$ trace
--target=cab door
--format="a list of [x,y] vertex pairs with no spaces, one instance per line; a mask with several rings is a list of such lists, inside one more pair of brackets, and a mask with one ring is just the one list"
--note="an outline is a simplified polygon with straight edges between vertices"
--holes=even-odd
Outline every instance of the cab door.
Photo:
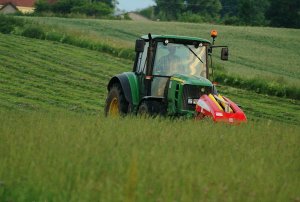
[[145,92],[145,81],[144,83],[146,73],[147,57],[148,50],[149,44],[149,42],[146,42],[145,44],[144,51],[139,53],[138,54],[136,64],[136,72],[135,72],[137,76],[139,84],[139,89],[140,99],[145,96],[146,96]]

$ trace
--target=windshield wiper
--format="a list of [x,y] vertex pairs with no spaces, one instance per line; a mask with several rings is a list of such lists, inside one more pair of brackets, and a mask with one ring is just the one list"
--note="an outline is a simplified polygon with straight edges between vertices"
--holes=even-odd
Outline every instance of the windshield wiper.
[[195,56],[200,60],[198,61],[201,61],[203,65],[204,63],[201,59],[189,46],[185,44],[184,46],[190,50],[194,55]]

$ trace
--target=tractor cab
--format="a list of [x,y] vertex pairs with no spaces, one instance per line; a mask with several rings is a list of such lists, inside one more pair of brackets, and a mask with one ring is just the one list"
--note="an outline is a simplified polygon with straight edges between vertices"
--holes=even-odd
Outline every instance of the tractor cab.
[[[136,41],[136,58],[133,70],[137,76],[140,86],[140,95],[143,100],[137,112],[145,112],[149,113],[149,107],[153,113],[166,113],[170,115],[177,115],[194,114],[195,102],[189,103],[188,100],[195,100],[200,97],[202,93],[211,93],[214,87],[208,79],[209,75],[208,59],[209,51],[211,47],[210,41],[204,39],[192,37],[167,35],[150,35],[144,36]],[[176,88],[183,88],[178,90],[176,94]],[[159,106],[157,109],[153,106]],[[178,99],[179,95],[182,99]]]
[[136,41],[136,53],[137,51],[136,62],[133,71],[139,75],[141,82],[144,78],[145,92],[140,92],[146,96],[154,96],[163,97],[166,91],[165,87],[169,82],[171,78],[176,78],[181,75],[187,77],[200,78],[208,78],[208,70],[207,61],[208,49],[210,45],[209,41],[197,38],[173,36],[160,36],[156,35],[154,36],[144,36],[140,39]]
[[[216,37],[216,32],[212,32],[213,42],[200,38],[183,36],[165,35],[153,35],[149,34],[136,40],[135,50],[136,56],[132,72],[126,72],[115,76],[110,80],[107,88],[109,92],[106,101],[105,114],[108,115],[129,114],[127,113],[141,114],[179,116],[194,116],[198,113],[196,109],[199,98],[205,95],[217,95],[215,87],[209,79],[210,75],[209,70],[208,59],[211,55],[213,48],[218,47],[213,45]],[[222,47],[221,56],[222,60],[228,60],[228,49],[226,46],[217,46]]]

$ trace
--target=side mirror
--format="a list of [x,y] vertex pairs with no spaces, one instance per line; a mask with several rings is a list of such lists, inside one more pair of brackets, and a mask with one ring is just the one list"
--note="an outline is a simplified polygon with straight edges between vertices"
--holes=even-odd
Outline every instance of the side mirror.
[[222,48],[221,51],[221,60],[228,60],[229,52],[228,48]]
[[136,40],[135,49],[136,52],[143,52],[144,50],[145,45],[145,41],[141,39],[137,39],[139,40]]

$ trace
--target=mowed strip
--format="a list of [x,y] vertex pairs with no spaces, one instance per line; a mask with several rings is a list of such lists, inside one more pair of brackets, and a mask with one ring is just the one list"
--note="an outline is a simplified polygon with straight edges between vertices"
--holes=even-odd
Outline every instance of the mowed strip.
[[264,95],[249,91],[239,89],[225,86],[218,86],[219,93],[229,98],[233,101],[240,105],[245,112],[248,118],[253,119],[261,118],[266,119],[275,120],[281,122],[287,122],[295,124],[298,124],[300,120],[300,113],[299,115],[300,108],[300,104],[298,100],[294,100]]
[[[42,26],[47,27],[49,31],[54,30],[83,39],[85,38],[97,42],[100,38],[104,44],[115,47],[121,47],[131,49],[134,45],[133,41],[140,36],[150,33],[155,34],[168,34],[201,37],[209,39],[210,37],[209,33],[211,29],[218,29],[219,35],[215,45],[228,45],[230,49],[230,61],[220,63],[228,72],[228,74],[238,75],[247,78],[257,77],[271,81],[278,80],[284,85],[288,85],[299,86],[300,82],[300,69],[299,71],[300,61],[298,55],[300,47],[300,39],[299,37],[300,31],[296,29],[285,29],[281,28],[232,26],[175,22],[150,22],[127,21],[109,20],[75,19],[40,17],[26,18],[41,23]],[[218,58],[220,52],[216,50],[215,53]]]
[[[110,56],[104,53],[89,50],[59,43],[6,35],[1,35],[0,40],[0,108],[18,110],[34,110],[38,111],[45,110],[62,109],[70,111],[93,113],[102,113],[107,92],[106,86],[111,76],[121,73],[125,71],[130,71],[132,66],[132,61]],[[242,106],[250,120],[259,118],[268,119],[292,123],[298,123],[300,119],[299,111],[300,109],[299,101],[261,95],[251,92],[234,88],[222,87],[220,85],[219,90],[221,94],[226,96]]]
[[32,109],[46,108],[50,106],[75,110],[84,110],[98,111],[102,110],[106,93],[106,85],[110,77],[117,73],[130,70],[133,62],[122,59],[115,58],[106,54],[92,51],[58,43],[29,39],[15,36],[1,35],[0,40],[0,94],[1,98],[0,105],[7,108],[22,108],[27,106]]

